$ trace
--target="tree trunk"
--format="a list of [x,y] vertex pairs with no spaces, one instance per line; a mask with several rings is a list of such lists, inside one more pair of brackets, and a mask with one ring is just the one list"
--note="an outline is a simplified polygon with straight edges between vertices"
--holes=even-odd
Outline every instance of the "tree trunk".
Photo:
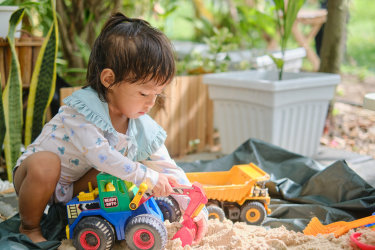
[[321,62],[319,72],[334,73],[340,73],[340,66],[342,58],[342,52],[343,35],[342,35],[345,30],[348,8],[348,0],[328,0],[327,8],[328,12],[327,21],[325,25],[324,30],[321,50],[320,52]]
[[[319,72],[332,73],[340,74],[340,65],[342,60],[344,36],[343,36],[346,26],[348,7],[348,0],[328,0],[327,5],[328,16],[327,17],[327,21],[324,27],[323,37],[322,42],[320,53],[321,62]],[[334,96],[329,105],[328,110],[326,122],[324,132],[331,134],[330,130],[333,126],[334,123],[333,118],[333,109],[335,100]]]
[[56,0],[56,9],[61,18],[58,23],[59,31],[61,39],[60,38],[62,50],[64,55],[64,59],[68,60],[68,67],[73,68],[83,68],[83,63],[82,58],[80,58],[74,54],[77,46],[74,39],[74,34],[72,34],[72,24],[69,17],[69,11],[63,0]]

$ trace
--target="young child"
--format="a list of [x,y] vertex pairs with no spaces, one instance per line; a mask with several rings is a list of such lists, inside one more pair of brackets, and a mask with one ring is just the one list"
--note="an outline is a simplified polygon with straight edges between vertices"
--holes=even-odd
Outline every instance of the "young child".
[[[185,174],[170,157],[164,143],[167,133],[146,114],[154,105],[156,99],[173,78],[175,73],[175,62],[171,43],[162,32],[150,26],[149,22],[139,19],[130,19],[119,12],[110,16],[93,46],[88,66],[86,86],[63,100],[66,105],[61,107],[58,113],[50,122],[46,124],[37,139],[32,143],[18,160],[13,172],[14,185],[19,199],[19,210],[21,221],[20,232],[26,234],[34,243],[45,241],[41,233],[40,220],[47,204],[51,205],[55,202],[67,203],[80,192],[88,190],[87,182],[91,182],[94,188],[97,187],[96,175],[102,171],[138,185],[144,181],[156,197],[170,195],[172,191],[170,183],[190,184]],[[203,209],[195,219],[198,229],[195,244],[198,244],[207,231],[207,210]],[[187,208],[189,197],[174,195],[182,211]]]

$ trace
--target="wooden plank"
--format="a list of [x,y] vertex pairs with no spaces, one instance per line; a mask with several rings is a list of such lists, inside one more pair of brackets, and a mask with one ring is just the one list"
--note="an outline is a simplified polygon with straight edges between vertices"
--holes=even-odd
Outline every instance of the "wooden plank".
[[[6,48],[1,47],[0,50],[0,66],[1,82],[1,87],[4,88],[5,88],[6,82],[6,76],[5,59],[5,54],[4,49]],[[3,40],[2,36],[1,38],[0,36],[0,42],[4,41]]]
[[46,123],[50,121],[52,118],[52,113],[51,108],[49,105],[46,112]]
[[170,96],[169,101],[168,103],[170,112],[169,111],[168,118],[168,127],[169,125],[168,134],[168,149],[169,153],[173,158],[175,155],[175,146],[176,148],[175,139],[175,121],[176,123],[175,114],[176,94],[176,82],[174,79],[169,85],[170,92]]
[[171,94],[171,90],[170,85],[165,88],[165,92],[164,109],[163,107],[160,111],[161,117],[161,122],[160,126],[166,131],[168,136],[166,140],[165,145],[167,147],[168,151],[171,149],[170,126],[170,110]]
[[[18,43],[16,40],[15,46],[20,47],[24,47],[22,46],[29,47],[37,46],[41,47],[43,43],[43,39],[42,41],[35,41],[27,42],[20,40]],[[5,47],[9,46],[9,43],[8,42],[4,42],[5,40],[4,38],[1,42],[0,40],[0,47]]]
[[[17,53],[17,57],[19,60],[19,48],[15,45],[16,55]],[[20,38],[15,38],[15,44],[18,42],[19,42]]]
[[73,92],[74,91],[72,87],[67,87],[69,88],[61,88],[60,91],[60,106],[61,106],[65,105],[62,100],[67,97],[71,95]]
[[157,98],[153,108],[151,110],[151,115],[150,115],[161,127],[162,119],[162,110],[164,106],[165,101],[165,97],[163,95],[165,94],[163,91],[162,96]]
[[198,86],[198,82],[196,80],[197,76],[190,76],[189,83],[189,103],[188,108],[189,106],[188,117],[188,125],[189,123],[188,130],[189,131],[188,138],[188,142],[197,139],[197,116],[196,116],[198,108],[197,97]]
[[[214,107],[213,102],[209,97],[208,90],[207,92],[207,97],[206,95],[207,101],[207,125],[206,140],[206,144],[213,148],[214,144]],[[208,85],[207,88],[208,89]]]
[[73,92],[77,91],[78,90],[82,89],[82,86],[78,86],[80,87],[73,87]]
[[207,118],[206,120],[207,114],[207,87],[202,81],[202,77],[201,75],[197,77],[198,93],[198,106],[199,104],[198,112],[197,117],[198,115],[197,128],[197,136],[200,141],[198,145],[198,151],[203,151],[206,145],[206,136]]
[[171,101],[171,111],[172,115],[171,124],[172,142],[172,153],[173,157],[175,157],[179,155],[180,147],[180,140],[179,136],[180,130],[180,125],[179,125],[181,121],[180,118],[181,112],[180,114],[180,109],[179,107],[181,103],[180,88],[180,81],[176,77],[172,84],[173,94],[173,98]]
[[177,78],[179,79],[178,83],[180,86],[179,113],[180,111],[179,133],[178,132],[180,144],[179,151],[179,156],[181,157],[187,154],[189,150],[188,137],[188,103],[189,81],[189,77],[187,76],[181,76]]
[[[32,73],[31,68],[32,70],[32,48],[33,47],[29,46],[18,47],[19,51],[19,60],[21,72],[21,76],[23,85],[30,85],[31,81],[31,77]],[[24,42],[32,41],[32,38],[24,37],[26,38],[20,38],[20,42],[26,41]]]

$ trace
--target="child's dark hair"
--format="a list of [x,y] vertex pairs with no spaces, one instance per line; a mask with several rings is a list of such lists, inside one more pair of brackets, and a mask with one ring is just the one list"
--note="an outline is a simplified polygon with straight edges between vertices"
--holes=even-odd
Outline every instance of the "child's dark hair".
[[159,30],[154,28],[146,21],[139,19],[132,19],[127,17],[121,13],[116,13],[111,15],[102,28],[101,32],[94,44],[92,50],[89,60],[87,74],[86,76],[87,80],[85,87],[91,86],[98,93],[99,97],[102,101],[107,101],[106,94],[107,88],[101,83],[100,76],[102,71],[106,68],[110,68],[115,73],[115,79],[109,88],[123,81],[134,83],[138,82],[142,84],[153,81],[157,87],[170,82],[174,77],[176,69],[173,47],[169,39]]

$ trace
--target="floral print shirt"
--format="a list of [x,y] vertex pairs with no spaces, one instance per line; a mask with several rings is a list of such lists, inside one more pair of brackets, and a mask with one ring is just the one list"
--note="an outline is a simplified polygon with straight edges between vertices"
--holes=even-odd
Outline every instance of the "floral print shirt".
[[[174,176],[178,179],[178,183],[184,185],[191,185],[186,176],[183,170],[176,165],[175,161],[171,159],[165,146],[160,147],[157,151],[142,162],[133,162],[126,157],[127,153],[131,148],[131,140],[129,136],[119,133],[120,139],[116,145],[110,146],[104,135],[102,130],[86,120],[84,115],[77,112],[77,110],[68,106],[62,106],[59,110],[58,114],[48,123],[44,127],[41,134],[33,143],[29,145],[23,155],[18,159],[16,167],[28,156],[36,152],[43,151],[48,151],[56,153],[61,158],[61,177],[55,191],[55,201],[67,203],[72,197],[73,190],[72,183],[79,179],[92,168],[108,173],[127,181],[132,182],[138,186],[144,181],[151,191],[159,179],[159,173],[169,174]],[[185,210],[187,206],[189,197],[174,195],[175,198],[183,209]]]

